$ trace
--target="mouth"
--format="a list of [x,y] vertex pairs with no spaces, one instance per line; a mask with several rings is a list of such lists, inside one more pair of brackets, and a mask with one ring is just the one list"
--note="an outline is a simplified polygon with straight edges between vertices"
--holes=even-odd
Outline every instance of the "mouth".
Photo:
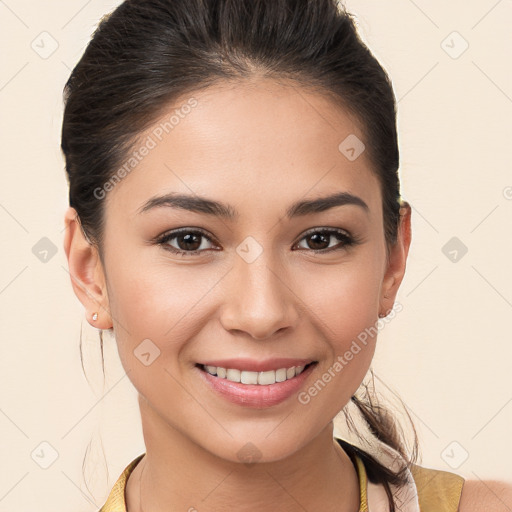
[[299,392],[319,361],[303,360],[306,364],[279,367],[273,370],[253,371],[235,367],[207,365],[199,363],[195,365],[199,375],[208,392],[212,392],[216,395],[232,403],[240,406],[263,409],[280,404]]
[[279,368],[275,370],[257,371],[242,370],[238,368],[230,368],[219,366],[200,364],[196,365],[200,370],[220,379],[225,379],[231,382],[249,385],[267,386],[293,379],[301,374],[311,366],[317,364],[316,360],[304,365],[295,365]]

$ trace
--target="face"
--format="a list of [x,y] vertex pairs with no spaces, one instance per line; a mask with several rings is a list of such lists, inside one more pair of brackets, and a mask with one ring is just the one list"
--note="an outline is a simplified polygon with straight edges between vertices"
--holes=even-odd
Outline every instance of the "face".
[[[357,122],[324,97],[295,86],[260,80],[251,83],[215,86],[193,95],[194,108],[184,109],[171,128],[162,126],[190,97],[173,106],[140,137],[138,163],[103,199],[106,214],[104,260],[100,269],[106,285],[104,303],[112,323],[122,364],[147,407],[161,422],[204,449],[227,460],[239,461],[248,442],[257,448],[260,461],[278,460],[296,451],[325,429],[358,388],[370,365],[377,338],[368,337],[362,344],[360,334],[376,325],[379,311],[390,309],[404,270],[406,251],[402,240],[387,260],[383,225],[381,189],[366,152],[351,160],[338,147],[349,136],[365,138]],[[262,384],[249,384],[259,377]]]

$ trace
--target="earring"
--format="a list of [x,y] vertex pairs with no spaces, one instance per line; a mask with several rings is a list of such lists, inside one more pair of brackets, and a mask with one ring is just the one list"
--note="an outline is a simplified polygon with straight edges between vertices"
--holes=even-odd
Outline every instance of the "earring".
[[98,318],[98,314],[96,311],[94,314],[93,312],[92,319],[94,321],[96,321]]
[[385,313],[379,313],[379,318],[383,318],[387,316],[387,314]]

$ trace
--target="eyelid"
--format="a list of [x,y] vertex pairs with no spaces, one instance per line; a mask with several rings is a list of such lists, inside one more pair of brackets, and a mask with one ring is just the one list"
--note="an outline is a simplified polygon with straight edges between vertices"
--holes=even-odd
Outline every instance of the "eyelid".
[[[187,227],[173,229],[163,233],[164,234],[159,235],[152,240],[152,243],[157,244],[164,246],[168,241],[180,236],[181,233],[188,234],[188,233],[199,234],[210,242],[215,245],[217,240],[211,236],[203,229],[198,227],[191,226]],[[203,253],[205,250],[184,251],[170,246],[170,249],[166,249],[172,252],[190,254],[190,255],[199,254]]]
[[333,233],[333,232],[342,234],[346,236],[348,238],[354,238],[347,230],[340,228],[331,227],[325,226],[323,226],[312,228],[301,234],[300,238],[297,240],[299,241],[303,239],[305,237],[318,232],[326,232]]
[[307,237],[317,233],[326,233],[330,236],[338,234],[341,237],[345,239],[342,243],[341,247],[337,246],[321,249],[301,249],[307,252],[312,252],[317,254],[333,252],[360,243],[360,240],[344,229],[324,226],[325,227],[316,227],[304,232],[293,246],[294,247]]

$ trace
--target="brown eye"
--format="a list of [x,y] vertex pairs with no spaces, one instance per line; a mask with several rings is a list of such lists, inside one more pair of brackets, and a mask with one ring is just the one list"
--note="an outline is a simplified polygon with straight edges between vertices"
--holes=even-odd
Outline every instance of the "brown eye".
[[[353,238],[342,230],[334,229],[323,229],[311,232],[302,238],[301,241],[306,240],[306,247],[302,246],[301,248],[309,249],[315,252],[324,253],[333,250],[341,249],[344,247],[354,244]],[[337,239],[338,243],[334,246],[330,245],[333,239]]]
[[194,251],[200,248],[202,235],[194,233],[191,234],[181,235],[176,236],[177,245],[179,246],[179,249],[186,250],[190,250]]
[[[183,255],[198,255],[208,249],[212,249],[207,244],[212,242],[209,237],[201,231],[189,229],[183,229],[165,234],[156,242],[170,252]],[[170,243],[172,241],[175,243]]]
[[318,232],[308,236],[309,242],[308,244],[310,249],[319,250],[324,249],[328,247],[330,242],[331,234],[327,234]]

